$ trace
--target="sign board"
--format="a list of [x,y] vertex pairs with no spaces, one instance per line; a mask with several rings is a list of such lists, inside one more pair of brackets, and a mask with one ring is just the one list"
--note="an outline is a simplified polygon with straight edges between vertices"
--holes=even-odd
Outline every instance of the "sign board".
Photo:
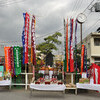
[[3,77],[4,75],[4,66],[0,66],[0,77]]

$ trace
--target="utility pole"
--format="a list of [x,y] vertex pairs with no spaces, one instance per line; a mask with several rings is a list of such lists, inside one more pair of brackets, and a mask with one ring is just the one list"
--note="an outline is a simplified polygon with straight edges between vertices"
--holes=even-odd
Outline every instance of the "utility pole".
[[87,16],[86,18],[85,14],[81,13],[77,16],[77,21],[80,25],[80,38],[81,42],[80,40],[81,46],[82,49],[82,25],[86,20]]
[[81,49],[82,47],[82,22],[80,25],[80,33],[81,45]]

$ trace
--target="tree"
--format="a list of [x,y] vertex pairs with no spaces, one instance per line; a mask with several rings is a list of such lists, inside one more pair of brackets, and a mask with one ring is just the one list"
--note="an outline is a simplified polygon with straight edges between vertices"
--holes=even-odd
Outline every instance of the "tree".
[[[63,35],[59,32],[56,32],[56,33],[52,35],[45,38],[44,39],[45,42],[41,43],[37,46],[37,50],[42,51],[40,52],[46,55],[46,56],[49,55],[49,56],[52,55],[52,50],[59,50],[56,48],[58,47],[56,46],[61,44],[61,41],[57,39],[59,38],[57,37],[61,37]],[[49,57],[49,59],[50,59],[50,58]]]

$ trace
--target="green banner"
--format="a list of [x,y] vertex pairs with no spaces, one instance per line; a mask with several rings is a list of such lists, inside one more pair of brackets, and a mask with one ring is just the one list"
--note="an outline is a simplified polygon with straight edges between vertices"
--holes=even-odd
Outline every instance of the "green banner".
[[21,48],[18,46],[17,46],[13,48],[14,54],[14,62],[15,70],[15,74],[18,75],[21,73]]

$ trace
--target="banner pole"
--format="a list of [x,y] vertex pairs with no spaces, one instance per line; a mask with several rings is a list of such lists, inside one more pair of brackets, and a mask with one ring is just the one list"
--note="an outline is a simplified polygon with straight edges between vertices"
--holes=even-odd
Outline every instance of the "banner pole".
[[28,72],[26,71],[27,69],[27,64],[25,64],[25,74]]

